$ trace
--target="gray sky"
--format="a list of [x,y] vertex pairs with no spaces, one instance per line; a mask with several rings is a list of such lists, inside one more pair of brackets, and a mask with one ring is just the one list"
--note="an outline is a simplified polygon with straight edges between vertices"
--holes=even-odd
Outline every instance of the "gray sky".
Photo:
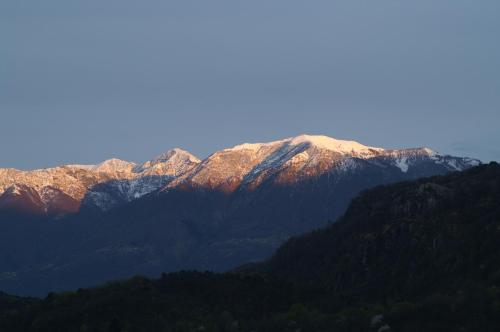
[[66,163],[95,163],[112,156],[140,162],[177,145],[203,158],[218,149],[247,141],[266,141],[307,133],[357,140],[365,144],[393,148],[427,146],[445,153],[478,157],[485,161],[500,159],[500,0],[339,1],[253,0],[202,1],[180,0],[5,0],[0,2],[0,167],[34,168]]

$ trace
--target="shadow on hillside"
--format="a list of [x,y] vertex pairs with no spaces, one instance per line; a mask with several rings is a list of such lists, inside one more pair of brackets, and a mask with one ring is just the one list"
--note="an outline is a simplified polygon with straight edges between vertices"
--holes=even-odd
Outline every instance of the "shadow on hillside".
[[81,212],[98,212],[107,211],[123,205],[130,202],[135,199],[148,195],[160,190],[172,180],[171,176],[151,175],[129,180],[125,179],[119,180],[111,180],[97,184],[91,187],[84,197],[81,203]]

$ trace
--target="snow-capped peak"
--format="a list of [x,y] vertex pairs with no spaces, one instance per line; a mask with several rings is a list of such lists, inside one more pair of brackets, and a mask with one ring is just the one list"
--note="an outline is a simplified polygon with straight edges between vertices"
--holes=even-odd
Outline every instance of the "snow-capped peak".
[[134,168],[134,173],[141,173],[146,175],[157,174],[172,176],[176,176],[183,173],[200,163],[199,159],[185,150],[178,148],[174,148]]
[[382,148],[367,146],[355,141],[341,140],[322,135],[311,135],[303,134],[298,136],[270,142],[268,143],[244,143],[225,150],[223,151],[232,151],[247,150],[256,151],[266,147],[275,147],[283,145],[287,145],[292,147],[302,145],[306,145],[309,147],[315,147],[319,149],[327,150],[339,153],[345,155],[350,154],[358,156],[369,155],[373,154],[375,152],[381,152],[386,151]]
[[175,161],[186,161],[194,163],[199,163],[200,161],[199,159],[190,153],[182,149],[178,148],[174,148],[156,157],[150,161],[153,164],[162,162]]
[[322,135],[308,135],[304,134],[299,136],[292,138],[287,139],[288,143],[293,146],[303,144],[307,144],[315,147],[345,154],[356,153],[367,153],[371,151],[383,151],[385,149],[367,146],[355,141],[341,140]]
[[115,158],[113,158],[104,161],[97,165],[93,167],[92,166],[92,171],[104,173],[108,173],[125,172],[130,171],[136,164],[132,162],[130,162]]

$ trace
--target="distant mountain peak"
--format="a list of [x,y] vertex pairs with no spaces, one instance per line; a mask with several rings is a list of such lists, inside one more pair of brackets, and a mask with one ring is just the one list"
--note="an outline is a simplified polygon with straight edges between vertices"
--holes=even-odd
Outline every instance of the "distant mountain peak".
[[280,140],[264,143],[244,143],[225,150],[226,151],[251,150],[256,151],[262,148],[282,145],[295,146],[303,145],[345,154],[355,154],[359,155],[368,154],[374,152],[386,151],[382,148],[367,146],[355,141],[337,139],[323,135],[315,135],[301,134],[301,135]]
[[126,161],[119,159],[115,158],[111,158],[111,159],[106,160],[97,165],[93,166],[91,170],[97,172],[110,173],[123,172],[130,171],[136,164],[132,162]]
[[291,145],[309,144],[308,145],[344,154],[357,153],[366,153],[372,151],[384,151],[384,149],[382,148],[366,146],[356,141],[344,140],[336,139],[328,136],[320,135],[311,135],[303,134],[286,140]]
[[150,161],[155,163],[162,162],[166,162],[176,160],[182,160],[191,162],[195,163],[199,163],[200,161],[197,157],[187,151],[180,148],[173,148],[159,155],[152,160]]
[[175,148],[165,152],[150,160],[145,162],[134,169],[134,172],[139,173],[145,173],[146,175],[150,173],[161,174],[172,176],[176,176],[183,173],[194,166],[200,163],[199,159],[190,153],[180,148]]

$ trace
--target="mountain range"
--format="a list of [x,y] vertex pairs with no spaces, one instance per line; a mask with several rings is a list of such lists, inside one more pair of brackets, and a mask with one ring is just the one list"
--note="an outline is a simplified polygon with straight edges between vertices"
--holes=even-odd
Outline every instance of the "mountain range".
[[35,214],[45,214],[53,216],[60,216],[78,212],[81,208],[90,207],[107,210],[119,205],[136,199],[163,187],[169,182],[190,170],[200,162],[197,158],[187,152],[180,149],[173,149],[149,161],[139,164],[118,159],[109,159],[97,165],[68,165],[31,171],[22,171],[14,169],[0,169],[0,208]]
[[175,149],[141,164],[112,159],[98,165],[84,166],[72,165],[28,172],[6,169],[0,171],[0,288],[13,293],[30,295],[91,285],[107,280],[139,274],[151,275],[184,269],[202,269],[221,271],[269,257],[279,245],[289,238],[332,223],[344,213],[351,199],[363,190],[379,185],[460,171],[481,164],[478,160],[440,154],[428,148],[417,148],[396,150],[371,147],[352,141],[339,140],[324,136],[302,135],[267,143],[247,143],[219,151],[202,160],[180,149]]
[[477,165],[479,161],[468,158],[459,158],[439,154],[428,148],[393,150],[371,147],[352,141],[338,140],[324,136],[302,135],[295,137],[267,143],[244,144],[215,152],[203,161],[186,151],[176,148],[140,164],[113,158],[96,165],[67,165],[31,171],[22,171],[14,169],[0,169],[0,209],[18,209],[25,212],[54,215],[61,215],[78,212],[83,208],[90,207],[106,210],[131,201],[158,190],[168,190],[179,187],[201,188],[226,192],[241,190],[252,191],[264,182],[271,181],[277,184],[289,184],[320,176],[327,173],[348,173],[364,167],[375,166],[387,168],[395,168],[402,173],[411,173],[425,172],[422,166],[438,168],[442,171],[461,170]]
[[223,274],[188,271],[165,274],[153,280],[142,277],[108,283],[99,287],[49,295],[43,299],[20,298],[0,293],[0,331],[170,331],[174,332],[203,331],[317,332],[338,331],[342,332],[435,331],[498,331],[500,327],[499,309],[500,297],[500,166],[495,162],[465,171],[384,186],[365,191],[352,201],[346,212],[337,222],[322,229],[289,239],[271,258],[256,264],[249,264]]

